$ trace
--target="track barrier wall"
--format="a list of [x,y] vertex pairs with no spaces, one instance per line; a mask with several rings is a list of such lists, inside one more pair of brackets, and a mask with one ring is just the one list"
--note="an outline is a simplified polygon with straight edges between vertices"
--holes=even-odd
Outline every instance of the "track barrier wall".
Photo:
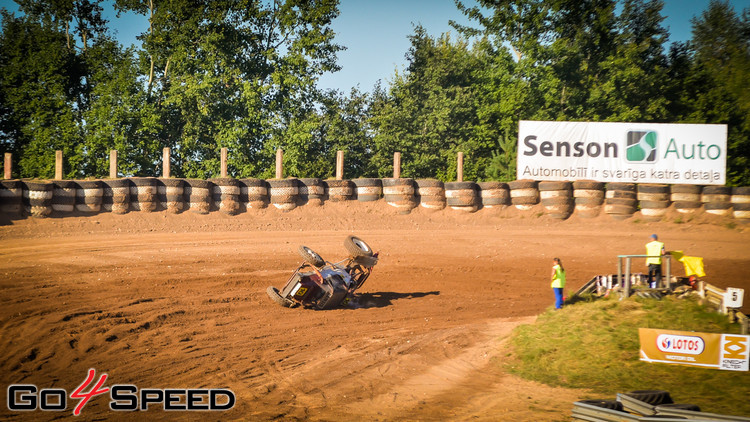
[[286,212],[301,206],[319,206],[329,202],[355,201],[366,202],[383,201],[403,215],[418,207],[433,210],[451,209],[456,211],[473,212],[482,209],[502,209],[511,205],[526,212],[540,205],[548,218],[563,220],[573,215],[588,218],[598,216],[602,211],[616,221],[636,217],[648,221],[661,221],[671,208],[681,214],[690,215],[703,212],[744,222],[750,222],[750,187],[735,187],[617,183],[604,183],[592,181],[558,182],[539,182],[531,180],[520,180],[509,182],[443,182],[433,179],[389,178],[382,179],[322,180],[317,178],[255,179],[216,178],[207,180],[166,178],[136,177],[132,178],[91,180],[0,180],[0,213],[12,218],[78,215],[89,215],[104,212],[116,213],[165,211],[169,213],[191,212],[206,214],[216,211],[232,215],[272,206]]

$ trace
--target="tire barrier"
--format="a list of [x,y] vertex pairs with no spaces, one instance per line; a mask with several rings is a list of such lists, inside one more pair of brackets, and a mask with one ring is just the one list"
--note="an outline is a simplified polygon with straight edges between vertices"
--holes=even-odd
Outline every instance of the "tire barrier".
[[445,188],[443,182],[435,179],[419,179],[415,181],[417,189],[416,200],[421,207],[432,210],[443,210],[446,206]]
[[326,186],[326,195],[328,200],[334,202],[349,200],[353,198],[355,186],[350,180],[328,180],[325,182]]
[[103,188],[102,205],[102,210],[108,212],[112,212],[116,214],[124,214],[129,211],[130,203],[130,193],[131,187],[129,179],[108,179],[102,181]]
[[161,178],[158,181],[158,186],[157,190],[160,206],[160,208],[170,213],[177,214],[187,209],[185,191],[185,181],[181,179]]
[[155,178],[145,177],[141,178],[130,178],[131,184],[130,191],[131,209],[135,211],[146,212],[152,212],[156,210],[158,205],[157,190],[157,182]]
[[8,215],[21,216],[23,209],[23,185],[21,181],[17,180],[2,180],[0,183],[0,212]]
[[53,192],[53,196],[51,204],[52,210],[56,215],[62,215],[74,213],[76,206],[76,199],[78,186],[74,181],[60,180],[51,181],[54,185]]
[[697,212],[701,208],[702,204],[701,195],[702,191],[702,187],[697,185],[672,185],[670,188],[671,195],[670,196],[670,200],[674,205],[675,210],[681,213],[690,214]]
[[53,183],[40,181],[41,182],[23,181],[24,188],[23,193],[23,203],[25,211],[27,214],[37,218],[44,218],[49,216],[52,212],[51,202],[53,197],[54,187]]
[[254,178],[240,179],[240,195],[239,200],[241,204],[244,204],[246,210],[267,208],[269,201],[269,187],[267,182],[263,180]]
[[620,183],[614,182],[606,184],[604,212],[616,220],[623,220],[629,218],[635,213],[637,200],[636,185],[632,183]]
[[186,181],[187,185],[184,190],[185,190],[184,195],[187,200],[189,210],[195,213],[204,215],[209,213],[211,209],[212,195],[212,185],[210,181],[199,179],[188,179]]
[[239,213],[240,209],[240,203],[239,199],[241,191],[239,180],[232,178],[216,178],[208,180],[212,183],[212,195],[214,208],[228,215],[235,215]]
[[510,191],[511,202],[517,209],[524,210],[529,210],[535,205],[539,203],[539,193],[537,187],[538,185],[536,181],[530,180],[517,180],[508,183]]
[[376,201],[380,199],[383,193],[383,187],[381,179],[371,178],[361,178],[352,180],[355,186],[355,196],[358,201],[363,202],[367,202]]
[[481,205],[485,208],[504,208],[511,204],[511,200],[509,187],[507,183],[492,181],[487,182],[481,182],[477,183],[480,193]]
[[671,194],[669,185],[661,184],[639,184],[637,187],[637,197],[639,204],[641,215],[647,220],[655,221],[659,220],[665,216],[670,203]]
[[739,187],[618,183],[607,183],[591,181],[558,182],[519,180],[508,183],[496,182],[459,182],[443,183],[434,179],[382,179],[365,178],[348,181],[333,180],[326,182],[318,178],[272,180],[227,178],[206,180],[190,179],[125,178],[94,181],[74,181],[66,180],[46,181],[0,180],[0,213],[7,215],[45,217],[55,213],[62,216],[78,211],[86,213],[109,212],[123,214],[131,210],[149,212],[159,209],[176,214],[187,209],[200,214],[208,214],[214,204],[217,210],[232,215],[251,209],[265,208],[272,202],[277,209],[290,210],[306,203],[322,203],[327,190],[333,201],[351,199],[364,202],[378,200],[382,193],[387,203],[405,215],[419,205],[427,209],[440,210],[447,206],[457,210],[472,212],[480,208],[513,205],[520,209],[528,209],[541,202],[545,214],[556,219],[567,219],[573,212],[580,217],[596,217],[604,205],[605,213],[618,220],[630,218],[640,205],[640,213],[646,220],[660,220],[672,204],[679,213],[694,213],[703,207],[707,213],[734,218],[743,222],[750,222],[750,187]]
[[733,207],[733,217],[742,220],[750,221],[750,187],[734,187],[732,190],[731,202]]
[[575,205],[575,214],[584,218],[593,218],[598,216],[605,198],[604,183],[595,181],[583,180],[573,182],[573,194]]
[[711,214],[721,216],[728,216],[732,214],[731,188],[724,186],[704,186],[702,193],[702,200],[705,212]]
[[299,196],[298,181],[295,177],[288,179],[275,179],[267,181],[270,187],[270,201],[273,206],[282,211],[289,211],[296,208]]
[[452,209],[467,212],[476,212],[479,208],[480,200],[479,189],[476,183],[468,181],[466,182],[448,182],[444,184],[445,188],[446,205]]
[[544,181],[539,183],[538,188],[541,201],[544,208],[544,214],[553,219],[566,219],[570,217],[575,207],[575,203],[573,193],[572,184],[567,181]]
[[400,214],[409,214],[413,208],[417,206],[415,186],[414,180],[410,178],[387,178],[382,180],[384,198],[387,204],[396,208]]
[[76,191],[76,210],[83,213],[96,213],[100,212],[101,208],[103,193],[101,182],[97,181],[77,181],[78,188]]
[[325,194],[325,185],[321,178],[303,178],[299,180],[299,197],[300,205],[322,206]]

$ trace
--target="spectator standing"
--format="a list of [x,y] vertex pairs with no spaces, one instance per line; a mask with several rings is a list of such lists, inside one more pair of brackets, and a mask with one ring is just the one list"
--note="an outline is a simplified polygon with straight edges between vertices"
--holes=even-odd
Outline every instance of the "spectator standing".
[[646,247],[646,253],[648,256],[646,263],[648,267],[648,275],[649,285],[651,288],[655,288],[660,285],[661,281],[662,273],[661,271],[662,257],[665,253],[665,246],[663,242],[659,242],[657,234],[652,234],[650,237],[651,241],[645,245]]

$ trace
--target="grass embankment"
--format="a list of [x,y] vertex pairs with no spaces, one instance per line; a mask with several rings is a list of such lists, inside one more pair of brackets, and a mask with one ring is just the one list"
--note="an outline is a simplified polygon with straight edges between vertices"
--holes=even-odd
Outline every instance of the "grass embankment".
[[639,347],[638,327],[713,333],[739,333],[739,325],[728,323],[726,316],[708,310],[695,301],[670,297],[660,300],[631,298],[621,301],[613,298],[567,306],[560,311],[548,311],[540,316],[535,324],[521,326],[515,331],[511,341],[513,347],[507,363],[507,370],[524,378],[555,386],[590,389],[595,399],[614,399],[616,394],[634,390],[668,390],[675,402],[697,404],[706,412],[750,416],[750,373],[646,362],[639,361]]

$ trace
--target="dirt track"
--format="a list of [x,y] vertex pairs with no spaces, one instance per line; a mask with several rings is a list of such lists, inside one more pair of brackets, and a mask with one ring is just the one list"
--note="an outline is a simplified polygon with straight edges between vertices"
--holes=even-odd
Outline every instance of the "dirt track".
[[[517,324],[530,322],[554,301],[547,280],[552,256],[561,257],[568,273],[568,290],[574,290],[594,275],[614,272],[617,254],[642,253],[650,233],[657,232],[669,249],[704,257],[711,284],[749,289],[750,231],[747,227],[726,228],[722,220],[698,219],[686,224],[615,221],[606,216],[590,219],[549,220],[537,211],[482,210],[472,215],[450,210],[397,215],[384,204],[332,203],[320,208],[304,208],[285,213],[272,209],[233,216],[153,213],[16,221],[0,228],[0,273],[3,277],[0,299],[0,380],[4,397],[10,384],[34,384],[41,388],[64,388],[70,393],[82,382],[89,367],[109,375],[106,385],[133,384],[141,388],[230,388],[238,399],[233,409],[224,413],[191,415],[164,412],[158,404],[145,414],[149,419],[182,419],[188,416],[226,420],[568,420],[573,401],[588,393],[541,386],[503,373],[498,364],[504,357],[503,340]],[[300,260],[295,250],[300,243],[311,247],[329,261],[344,258],[343,238],[356,233],[380,252],[381,261],[363,290],[359,308],[324,311],[288,309],[275,305],[264,293],[267,285],[281,286]],[[108,410],[108,397],[94,397],[82,412],[88,418],[142,419],[144,414],[115,413]],[[77,401],[70,401],[66,412],[34,412],[22,414],[25,418],[47,420],[70,415]],[[7,406],[3,405],[0,417],[9,417]]]

